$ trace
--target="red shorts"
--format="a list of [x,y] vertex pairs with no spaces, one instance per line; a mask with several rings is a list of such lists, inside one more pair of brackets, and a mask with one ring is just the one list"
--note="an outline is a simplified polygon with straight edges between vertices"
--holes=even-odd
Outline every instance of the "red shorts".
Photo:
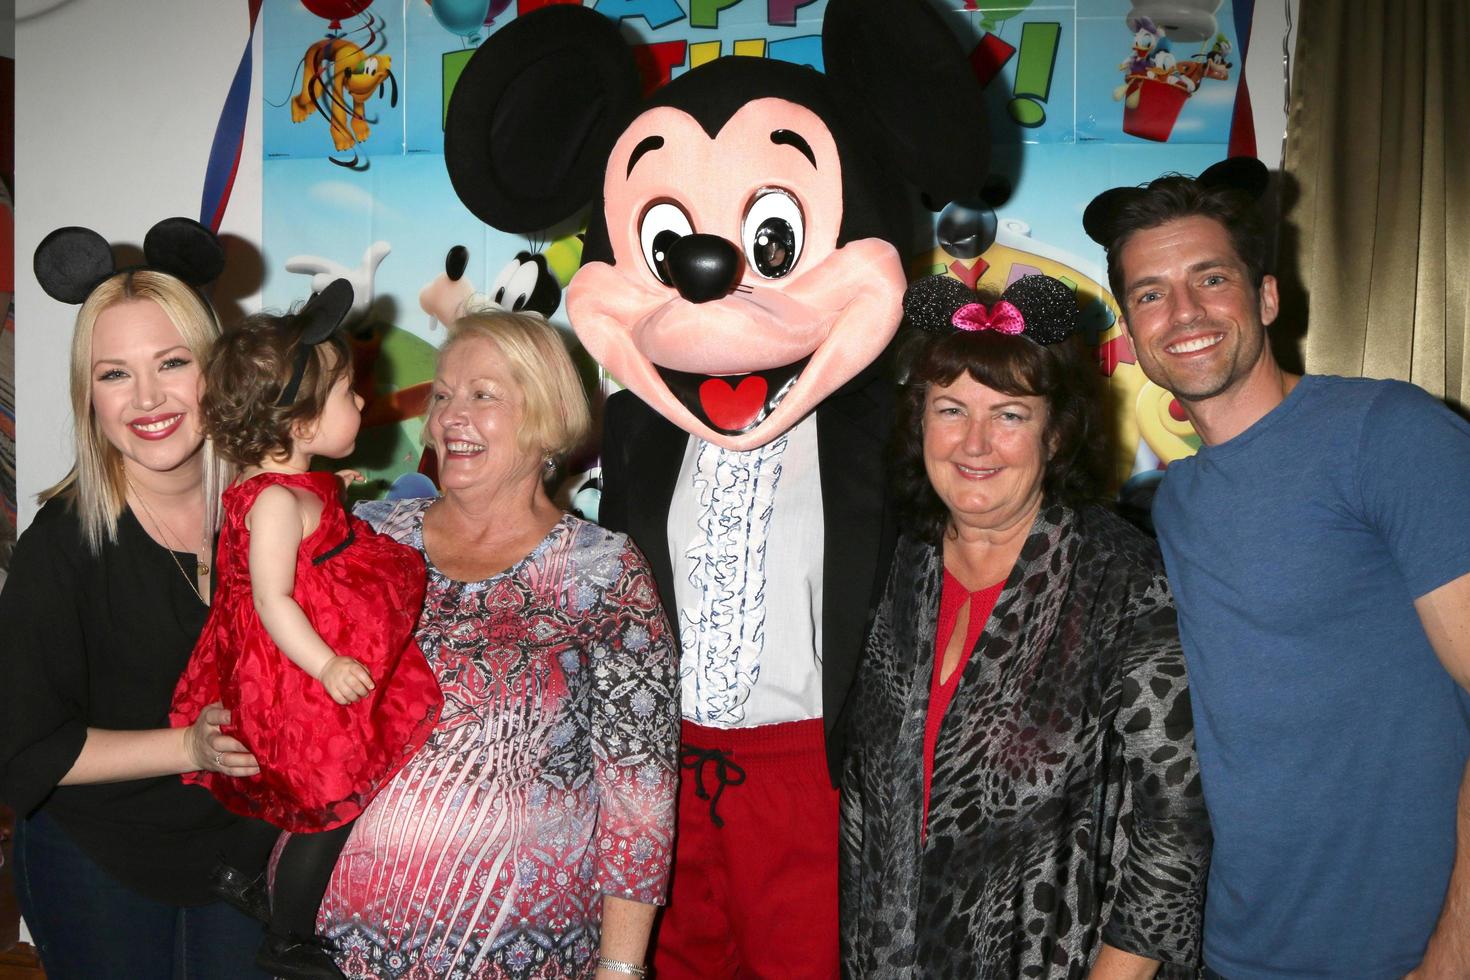
[[711,729],[684,722],[677,834],[670,900],[655,933],[653,963],[656,980],[720,980],[724,978],[779,978],[783,980],[828,980],[839,976],[837,916],[838,794],[828,779],[822,719],[732,730]]

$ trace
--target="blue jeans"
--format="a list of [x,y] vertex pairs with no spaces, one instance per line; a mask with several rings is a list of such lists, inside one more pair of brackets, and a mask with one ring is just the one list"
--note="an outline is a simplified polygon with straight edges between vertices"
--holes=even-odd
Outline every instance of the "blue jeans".
[[38,950],[49,980],[261,980],[268,976],[254,966],[254,953],[262,938],[261,924],[222,902],[196,907],[179,907],[144,898],[113,878],[81,850],[51,818],[42,813],[17,822],[14,842],[15,884],[22,913]]

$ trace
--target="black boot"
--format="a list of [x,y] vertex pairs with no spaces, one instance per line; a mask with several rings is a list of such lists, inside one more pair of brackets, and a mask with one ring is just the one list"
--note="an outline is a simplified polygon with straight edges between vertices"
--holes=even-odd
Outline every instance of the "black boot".
[[267,931],[255,957],[255,964],[273,976],[287,980],[348,980],[332,959],[329,944],[315,936],[306,938]]
[[213,869],[209,887],[212,894],[255,919],[264,923],[269,923],[271,915],[269,896],[266,886],[266,875],[263,871],[253,878],[226,863],[220,863]]

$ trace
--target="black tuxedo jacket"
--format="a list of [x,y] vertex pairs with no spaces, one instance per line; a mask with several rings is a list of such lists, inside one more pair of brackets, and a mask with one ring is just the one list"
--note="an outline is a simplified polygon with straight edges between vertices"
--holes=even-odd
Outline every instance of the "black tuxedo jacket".
[[[884,587],[896,537],[885,464],[887,442],[893,419],[894,384],[879,371],[870,380],[842,389],[824,401],[816,410],[819,464],[824,516],[822,690],[829,771],[836,782],[844,746],[839,720],[859,662],[866,631]],[[629,534],[649,562],[677,642],[678,628],[672,563],[667,536],[668,513],[690,435],[660,416],[628,390],[610,396],[604,412],[602,458],[603,488],[598,518],[603,526]]]

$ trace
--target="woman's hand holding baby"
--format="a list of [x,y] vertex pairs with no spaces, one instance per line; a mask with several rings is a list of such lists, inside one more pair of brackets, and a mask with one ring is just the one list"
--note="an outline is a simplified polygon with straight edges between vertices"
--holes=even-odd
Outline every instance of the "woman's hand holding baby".
[[187,771],[212,771],[235,777],[246,777],[258,774],[259,768],[254,757],[242,742],[222,730],[230,723],[230,712],[217,702],[205,707],[192,725],[184,729],[184,740],[189,763]]

